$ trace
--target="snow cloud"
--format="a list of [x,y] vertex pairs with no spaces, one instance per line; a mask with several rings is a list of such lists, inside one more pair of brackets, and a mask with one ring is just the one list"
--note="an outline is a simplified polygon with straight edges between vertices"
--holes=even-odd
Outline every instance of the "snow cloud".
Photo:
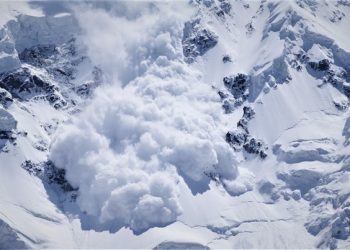
[[164,226],[175,221],[182,211],[179,196],[178,183],[183,179],[194,194],[199,186],[204,190],[208,188],[209,176],[228,182],[234,180],[238,175],[234,153],[224,139],[226,128],[222,127],[223,114],[219,98],[210,85],[201,81],[201,75],[183,61],[181,42],[183,25],[191,13],[184,13],[184,3],[147,3],[143,7],[132,8],[126,3],[115,9],[109,9],[86,5],[75,11],[84,33],[81,39],[88,48],[91,59],[102,68],[110,82],[97,90],[93,99],[86,109],[71,121],[61,127],[53,141],[50,157],[57,167],[66,168],[66,178],[73,186],[80,187],[77,202],[81,210],[96,218],[100,226],[113,224],[130,227],[136,234],[155,226]]

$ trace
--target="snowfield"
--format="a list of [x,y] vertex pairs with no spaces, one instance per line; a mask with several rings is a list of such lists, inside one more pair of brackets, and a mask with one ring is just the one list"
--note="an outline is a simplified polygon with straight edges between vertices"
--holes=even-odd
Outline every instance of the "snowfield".
[[329,1],[225,0],[186,0],[180,1],[63,1],[21,2],[1,1],[0,9],[0,249],[47,248],[206,249],[259,248],[350,248],[350,36],[346,33],[350,23],[350,2],[346,0]]

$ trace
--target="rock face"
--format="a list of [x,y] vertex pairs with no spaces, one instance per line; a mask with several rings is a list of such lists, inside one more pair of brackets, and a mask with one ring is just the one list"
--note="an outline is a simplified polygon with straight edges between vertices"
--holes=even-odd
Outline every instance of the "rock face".
[[2,75],[1,79],[0,86],[8,91],[18,98],[25,100],[34,95],[40,93],[50,93],[54,91],[55,87],[49,83],[45,81],[40,77],[36,75],[32,75],[31,71],[27,68],[24,68],[8,74]]
[[252,108],[248,106],[243,106],[243,114],[242,118],[238,121],[236,130],[227,132],[225,138],[226,142],[230,144],[235,151],[239,151],[243,149],[246,153],[259,155],[260,158],[265,159],[267,156],[267,152],[266,154],[267,147],[263,141],[253,138],[250,134],[248,128],[248,124],[249,120],[253,119],[255,112]]
[[328,59],[324,59],[317,62],[309,62],[310,67],[315,70],[324,71],[326,71],[330,69],[330,61]]
[[[22,168],[24,169],[32,175],[34,175],[40,178],[44,183],[52,185],[57,185],[62,191],[67,193],[70,192],[77,191],[77,188],[73,188],[71,184],[67,181],[65,177],[66,173],[64,169],[60,169],[58,168],[50,161],[45,162],[41,163],[37,163],[37,164],[29,160],[26,160],[26,161],[22,163]],[[75,196],[77,194],[73,193],[71,195]]]
[[243,146],[247,141],[248,137],[248,134],[243,132],[236,132],[232,131],[234,132],[227,132],[226,135],[226,142],[227,142],[236,150],[237,150]]
[[55,108],[59,108],[65,106],[66,102],[59,92],[59,88],[51,83],[50,79],[43,79],[41,76],[34,74],[30,67],[25,67],[9,73],[0,75],[0,87],[11,93],[12,96],[21,100],[29,101],[32,98],[39,98],[44,99],[50,102]]
[[226,86],[228,90],[232,93],[233,97],[237,99],[241,98],[243,101],[247,99],[248,95],[248,91],[250,83],[249,82],[248,76],[244,74],[238,74],[234,76],[227,76],[223,78],[224,85]]
[[230,14],[232,7],[232,5],[226,0],[220,0],[220,4],[219,5],[222,11],[226,14]]
[[[115,25],[114,21],[122,20],[126,34],[102,30],[105,40],[83,39],[85,34],[79,34],[75,19],[69,13],[46,17],[19,15],[0,30],[0,183],[7,189],[0,191],[0,248],[21,248],[37,248],[103,248],[144,246],[156,249],[285,248],[331,248],[350,249],[350,120],[349,116],[350,86],[350,66],[349,39],[346,35],[350,7],[349,0],[325,1],[300,0],[296,1],[277,1],[189,0],[194,17],[176,13],[170,15],[155,1],[149,9],[124,9],[124,3],[104,11],[105,4],[90,3],[82,13],[76,11],[79,22],[98,4],[94,17],[102,13],[101,23]],[[129,73],[129,66],[136,78],[115,92],[107,86],[100,88],[97,95],[92,94],[101,81],[103,72],[90,63],[97,58],[90,46],[97,48],[109,44],[97,56],[106,56],[106,66]],[[81,23],[87,38],[96,35],[94,26],[100,22]],[[46,157],[52,157],[56,143],[61,144],[52,163]],[[142,20],[156,20],[145,28]],[[195,214],[192,205],[201,207],[202,211]],[[88,47],[88,53],[79,45],[81,41]],[[120,59],[127,59],[120,64],[112,65]],[[119,51],[119,40],[125,48]],[[138,28],[127,27],[130,22]],[[6,14],[1,3],[0,12]],[[122,239],[127,233],[129,241]]]
[[20,53],[19,57],[22,62],[30,63],[31,64],[35,66],[41,66],[45,65],[46,60],[53,56],[53,55],[58,53],[56,46],[53,44],[49,44],[47,45],[37,45],[30,48],[25,48],[22,53]]
[[2,108],[0,108],[0,150],[3,148],[8,141],[10,142],[14,142],[16,138],[15,133],[15,131],[17,127],[17,122],[15,119],[9,112]]
[[267,155],[264,151],[264,145],[262,141],[260,140],[254,139],[256,138],[251,138],[247,143],[243,145],[243,147],[247,153],[253,154],[257,154],[263,159],[267,157]]
[[232,61],[232,60],[230,56],[229,55],[225,55],[225,57],[224,55],[222,59],[223,63],[233,62]]
[[7,108],[13,103],[13,99],[11,94],[6,90],[2,88],[0,88],[0,104],[4,106],[3,107]]
[[340,91],[346,96],[350,99],[350,85],[346,80],[349,74],[344,70],[335,69],[330,69],[326,71],[324,76],[323,78],[323,82],[327,84],[328,83],[329,83]]
[[206,28],[201,27],[199,19],[190,22],[186,22],[184,27],[182,43],[183,49],[183,53],[185,57],[187,62],[190,63],[194,62],[195,58],[203,55],[212,48],[218,43],[218,36],[214,33]]
[[[238,73],[240,74],[229,76],[225,76],[223,79],[224,86],[227,88],[224,90],[219,90],[218,93],[223,103],[222,107],[225,109],[225,113],[229,113],[233,112],[236,108],[240,106],[248,99],[249,93],[250,80],[248,76],[244,74]],[[224,56],[223,61],[229,60],[231,60],[229,56]]]

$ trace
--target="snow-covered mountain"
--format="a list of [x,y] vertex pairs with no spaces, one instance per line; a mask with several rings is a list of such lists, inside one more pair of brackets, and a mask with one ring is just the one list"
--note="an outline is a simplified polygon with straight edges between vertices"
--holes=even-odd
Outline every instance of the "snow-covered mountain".
[[347,32],[350,25],[350,2],[346,0],[329,1],[303,0],[288,1],[208,0],[185,1],[96,1],[0,2],[0,248],[143,248],[152,249],[279,248],[350,248],[350,37]]

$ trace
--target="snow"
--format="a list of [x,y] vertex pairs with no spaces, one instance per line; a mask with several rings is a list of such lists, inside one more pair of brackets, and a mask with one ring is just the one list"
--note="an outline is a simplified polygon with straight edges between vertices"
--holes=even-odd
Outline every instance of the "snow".
[[[349,248],[350,231],[348,225],[349,215],[349,99],[344,95],[349,79],[340,72],[349,72],[349,37],[345,31],[349,25],[349,7],[338,1],[227,1],[232,5],[230,13],[218,15],[222,2],[214,0],[203,4],[182,2],[107,2],[60,4],[63,12],[45,13],[49,6],[34,5],[36,10],[23,2],[16,7],[10,2],[0,4],[0,65],[2,74],[22,67],[48,81],[67,102],[67,106],[56,108],[40,96],[30,93],[23,100],[5,91],[7,98],[13,99],[10,105],[4,105],[0,96],[0,131],[11,131],[12,139],[1,139],[0,170],[0,247],[61,248],[278,248]],[[201,27],[217,35],[217,43],[190,64],[186,63],[183,53],[182,40],[184,23],[197,18]],[[256,113],[246,124],[249,135],[264,142],[268,147],[265,160],[243,150],[235,151],[225,140],[225,134],[235,129],[247,105]],[[245,73],[249,80],[248,99],[225,114],[217,91],[225,89],[222,77]],[[56,183],[51,183],[20,166],[27,160],[40,166],[50,159],[57,168],[65,170],[65,179],[76,189],[67,193]],[[18,55],[23,49],[38,45],[54,44],[60,52],[49,67],[21,62]],[[331,61],[330,70],[318,71],[310,68],[307,62],[317,62],[324,59]],[[72,77],[51,74],[56,67],[66,66],[71,61]],[[92,94],[80,97],[72,91],[85,84],[91,87]],[[62,50],[74,37],[75,55],[66,55]],[[333,69],[338,80],[337,85],[327,80]],[[223,55],[230,55],[232,62],[222,63]]]
[[[51,151],[51,158],[58,167],[67,168],[67,179],[74,185],[80,187],[80,194],[78,202],[82,210],[92,215],[101,217],[102,222],[116,219],[130,226],[136,231],[146,229],[152,225],[162,224],[172,222],[180,212],[180,206],[177,200],[177,174],[173,172],[177,169],[179,174],[190,181],[198,184],[189,184],[191,188],[196,189],[195,185],[205,189],[209,181],[204,173],[217,173],[229,180],[234,179],[237,173],[232,149],[224,141],[221,130],[217,129],[219,125],[216,120],[222,115],[221,107],[216,97],[202,98],[207,95],[211,96],[211,89],[194,81],[195,79],[177,74],[179,65],[175,65],[176,72],[172,73],[172,62],[167,62],[171,65],[164,68],[173,74],[171,81],[164,80],[152,72],[143,78],[136,79],[135,83],[122,89],[112,85],[100,90],[86,110],[70,124],[58,131],[57,136],[53,141]],[[144,226],[137,226],[133,224],[138,215],[136,207],[134,216],[128,216],[128,208],[127,213],[115,212],[114,199],[126,201],[127,207],[134,207],[143,202],[143,197],[150,195],[161,198],[165,205],[169,210],[167,219],[158,218],[154,223]],[[155,179],[162,179],[165,184],[164,191],[161,184],[158,189],[159,194],[154,194],[152,187]],[[135,196],[130,202],[125,199],[119,199],[125,191],[130,197]],[[146,186],[140,190],[133,188],[135,184],[142,185]],[[174,80],[178,90],[170,87]],[[153,96],[154,92],[158,93],[156,101]],[[217,113],[213,112],[214,104],[217,108]],[[155,214],[159,215],[159,210],[154,210]],[[188,86],[188,82],[193,82],[192,86]],[[178,98],[182,99],[181,103],[177,102]],[[120,213],[122,217],[115,217]],[[204,112],[199,114],[198,109]],[[107,187],[104,183],[110,183]],[[91,200],[97,201],[91,204]],[[158,203],[154,203],[155,209]],[[85,173],[82,177],[81,172]]]

